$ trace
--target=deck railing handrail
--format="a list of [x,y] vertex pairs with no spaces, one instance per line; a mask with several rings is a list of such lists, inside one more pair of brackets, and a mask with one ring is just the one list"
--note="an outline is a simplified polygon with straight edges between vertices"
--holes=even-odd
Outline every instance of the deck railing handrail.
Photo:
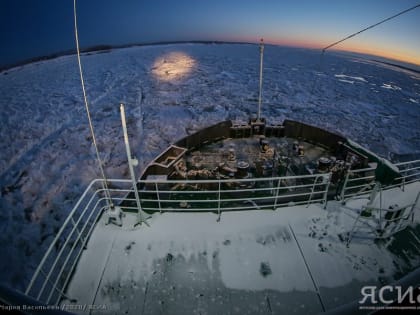
[[[48,304],[53,296],[54,291],[59,294],[56,305],[64,293],[63,292],[68,281],[67,279],[59,288],[58,284],[63,274],[70,256],[72,255],[76,245],[81,241],[81,249],[85,245],[93,229],[92,228],[95,222],[105,207],[100,208],[100,204],[106,202],[108,198],[101,198],[97,195],[104,191],[102,187],[98,189],[92,189],[102,182],[102,179],[93,179],[90,183],[72,209],[63,223],[47,250],[36,269],[25,291],[26,294]],[[71,239],[75,232],[83,223],[83,229],[78,231],[76,239],[73,241],[72,250],[67,253],[66,263],[62,265],[59,274],[53,274],[65,252],[65,248]],[[46,272],[42,269],[46,266],[48,259],[54,260]],[[91,227],[83,237],[88,223],[91,223]],[[86,213],[89,213],[88,220],[81,220]],[[127,180],[114,180],[119,183],[130,182]],[[65,236],[63,232],[70,228],[71,231]],[[75,265],[73,265],[67,273],[71,274]],[[97,213],[93,220],[90,219],[96,210]],[[54,257],[53,253],[54,249],[59,252]],[[44,292],[48,298],[43,298]],[[62,245],[60,242],[62,238],[64,238]],[[35,288],[36,282],[39,285]],[[101,211],[97,211],[98,207]],[[45,289],[49,286],[49,290]],[[81,251],[77,256],[80,256]]]
[[[341,189],[340,196],[341,201],[344,202],[350,197],[358,196],[360,195],[369,193],[373,188],[372,184],[374,183],[375,179],[375,174],[376,166],[368,168],[351,170],[351,169],[347,171],[344,181],[343,186]],[[373,173],[370,175],[365,175],[361,177],[356,176],[360,173],[364,173],[365,174],[371,172]],[[361,180],[365,183],[359,184]],[[355,193],[354,189],[358,189]],[[349,193],[348,191],[353,191]]]
[[85,197],[95,183],[101,181],[100,179],[93,179],[88,186],[73,208],[70,212],[54,239],[52,243],[43,257],[34,274],[25,292],[25,294],[28,294],[32,287],[34,283],[34,279],[39,273],[42,267],[50,253],[53,250],[54,246],[53,246],[61,235],[69,222]]
[[399,162],[393,164],[398,167],[401,166],[409,164],[420,164],[420,159],[416,160],[403,162]]
[[[296,179],[308,179],[310,178],[328,176],[329,173],[316,173],[318,174],[306,175],[285,176],[253,178],[231,179],[218,178],[214,179],[148,179],[140,180],[137,182],[141,184],[166,183],[215,183],[219,181],[222,183],[246,182],[256,182],[273,181],[281,179],[283,180]],[[114,179],[111,180],[114,181]]]
[[[331,174],[316,174],[314,175],[290,176],[267,178],[237,179],[181,180],[142,180],[138,181],[138,186],[154,186],[155,190],[140,190],[142,203],[155,201],[159,204],[155,207],[146,207],[146,209],[156,211],[167,211],[186,210],[178,204],[181,200],[161,198],[165,195],[170,194],[175,198],[187,193],[204,194],[213,194],[214,196],[206,200],[192,199],[192,201],[206,203],[209,207],[190,209],[198,211],[217,211],[219,214],[224,211],[230,211],[271,208],[288,204],[279,202],[281,198],[281,192],[287,192],[289,197],[301,197],[305,200],[298,203],[326,202],[327,185]],[[106,198],[100,196],[104,191],[102,185],[103,179],[94,179],[88,186],[67,216],[38,265],[24,293],[46,303],[59,302],[63,295],[77,261],[93,230],[93,226],[106,207]],[[108,179],[110,196],[117,204],[124,200],[129,200],[128,195],[133,192],[130,180],[122,179]],[[212,189],[195,190],[193,189],[177,191],[165,189],[159,185],[170,185],[181,184],[189,185],[194,184],[202,185],[216,184],[218,188]],[[254,204],[249,207],[243,204],[238,207],[232,203],[239,202],[268,202],[260,206]],[[233,188],[223,189],[221,185],[230,185],[249,184],[246,188]],[[147,198],[146,193],[157,193],[157,198]],[[250,184],[267,184],[267,187],[257,188]],[[253,196],[254,192],[266,195],[260,196]],[[136,209],[136,207],[126,206],[127,209]],[[298,180],[309,181],[298,184]],[[235,195],[229,198],[226,194]],[[216,203],[213,208],[210,203]],[[304,192],[298,192],[301,188]],[[71,255],[75,255],[74,260]]]
[[[350,198],[356,197],[370,193],[372,191],[376,178],[374,173],[376,169],[376,165],[375,167],[366,168],[362,169],[348,170],[341,190],[340,199],[344,202]],[[400,176],[396,177],[391,184],[382,186],[382,189],[389,189],[399,187],[403,190],[405,185],[420,180],[420,171],[420,160],[414,160],[412,161],[395,163],[394,166],[397,166]],[[358,173],[368,173],[372,171],[372,175],[358,177]],[[365,180],[367,181],[362,184],[353,184]],[[358,189],[357,192],[353,190]]]
[[[309,175],[274,177],[268,178],[216,179],[138,180],[138,186],[143,210],[150,211],[213,211],[218,213],[219,217],[223,211],[242,211],[257,209],[274,209],[278,207],[296,204],[307,205],[311,203],[327,203],[331,173],[318,174]],[[104,192],[102,185],[104,179],[93,179],[70,212],[39,263],[27,287],[25,293],[30,296],[35,297],[42,302],[58,304],[63,296],[72,274],[83,249],[86,245],[97,221],[107,206],[107,198],[102,196]],[[341,200],[345,200],[351,197],[369,193],[372,189],[375,181],[375,167],[347,171],[341,190]],[[123,209],[133,210],[137,209],[134,198],[130,198],[130,194],[134,192],[131,181],[127,179],[107,179],[110,195],[114,204],[120,204]],[[401,176],[395,179],[396,183],[384,188],[402,187],[406,184],[419,180],[420,175],[417,171],[420,167],[420,160],[394,164],[400,171]],[[182,190],[174,190],[177,185],[184,185]],[[185,207],[185,203],[189,203],[191,207]]]

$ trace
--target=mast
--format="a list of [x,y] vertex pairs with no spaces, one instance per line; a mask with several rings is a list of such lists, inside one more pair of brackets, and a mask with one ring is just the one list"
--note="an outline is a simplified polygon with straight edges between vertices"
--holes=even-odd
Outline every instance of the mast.
[[133,166],[136,166],[138,163],[137,159],[133,159],[131,153],[128,136],[127,129],[124,105],[121,103],[120,108],[121,119],[123,128],[124,139],[126,150],[127,155],[130,174],[131,175],[132,185],[136,201],[137,207],[137,221],[135,226],[139,224],[144,223],[148,225],[146,221],[146,216],[142,209],[139,196],[137,185],[137,181],[135,175]]
[[260,45],[260,67],[259,86],[259,90],[258,107],[258,111],[257,120],[260,121],[261,112],[262,94],[262,84],[263,66],[263,61],[264,45],[263,38],[261,38]]

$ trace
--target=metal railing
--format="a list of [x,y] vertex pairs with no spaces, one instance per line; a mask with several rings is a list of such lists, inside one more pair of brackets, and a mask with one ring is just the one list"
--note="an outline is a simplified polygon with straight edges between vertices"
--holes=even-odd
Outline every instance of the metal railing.
[[[369,168],[352,170],[348,170],[344,182],[340,195],[340,199],[343,203],[350,198],[371,193],[373,188],[375,185],[375,173],[376,167]],[[415,161],[403,162],[394,164],[398,169],[401,176],[395,178],[391,184],[386,186],[383,186],[382,189],[388,189],[398,187],[400,187],[403,191],[406,184],[409,184],[420,180],[420,160],[413,160]]]
[[350,243],[356,231],[363,235],[362,231],[369,235],[372,235],[376,238],[387,238],[407,227],[414,217],[414,213],[418,206],[420,199],[420,192],[418,192],[413,202],[400,206],[396,205],[386,208],[374,207],[366,205],[361,208],[354,223],[347,240],[347,245]]
[[344,180],[343,186],[340,193],[340,199],[343,203],[348,199],[353,197],[358,196],[365,194],[369,194],[372,190],[375,184],[375,175],[376,165],[375,167],[365,168],[364,169],[348,170]]
[[[270,178],[235,179],[197,180],[180,180],[156,181],[144,180],[139,182],[144,188],[139,191],[143,211],[213,211],[219,213],[225,211],[237,211],[261,209],[273,209],[283,206],[321,202],[326,203],[331,174],[317,174],[315,175],[276,177]],[[135,208],[135,204],[121,206],[125,208]],[[130,196],[125,201],[134,201]]]
[[420,160],[416,160],[412,161],[404,162],[393,164],[399,169],[399,173],[402,175],[399,177],[395,178],[394,183],[389,187],[400,187],[404,190],[405,185],[419,180],[420,178]]
[[69,281],[76,264],[83,250],[86,246],[87,242],[100,215],[107,205],[107,201],[103,194],[103,190],[102,186],[103,180],[96,179],[91,182],[69,214],[49,247],[35,271],[33,276],[24,294],[26,294],[47,305],[58,304],[60,300],[64,296],[64,291]]
[[[280,177],[272,178],[197,180],[177,180],[157,181],[145,180],[138,183],[140,199],[143,210],[148,211],[211,211],[216,212],[220,215],[223,211],[237,211],[261,209],[274,209],[278,207],[302,204],[321,203],[326,204],[328,189],[330,181],[330,174],[318,174],[316,175]],[[103,188],[103,180],[95,179],[90,184],[69,214],[35,271],[25,292],[29,296],[48,305],[57,305],[65,295],[65,291],[78,261],[99,218],[108,205]],[[133,189],[130,180],[108,179],[109,194],[114,204],[119,204],[124,210],[137,210],[136,202]]]
[[[218,213],[219,217],[223,211],[241,211],[261,209],[275,209],[282,206],[303,205],[308,205],[312,203],[327,203],[331,173],[310,175],[263,178],[241,179],[185,180],[142,180],[137,183],[142,210],[152,212],[185,211],[204,211]],[[95,179],[89,185],[71,211],[43,257],[32,278],[25,293],[30,296],[48,305],[58,304],[65,295],[66,288],[75,269],[77,263],[100,216],[107,207],[109,201],[105,197],[102,179]],[[370,193],[374,187],[375,179],[375,167],[356,170],[349,170],[345,178],[340,196],[342,201],[352,197]],[[118,204],[123,210],[138,210],[131,180],[108,179],[109,194],[113,204]],[[396,179],[394,184],[384,188],[399,187],[403,189],[405,184],[419,180],[420,160],[396,164],[402,176]]]

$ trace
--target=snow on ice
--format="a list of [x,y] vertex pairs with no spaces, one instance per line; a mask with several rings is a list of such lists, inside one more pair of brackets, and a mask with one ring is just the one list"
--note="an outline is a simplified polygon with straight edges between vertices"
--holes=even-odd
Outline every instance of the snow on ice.
[[[1,108],[0,129],[2,140],[0,144],[0,183],[1,187],[0,214],[0,280],[20,290],[26,286],[34,269],[72,206],[93,178],[99,177],[83,102],[76,57],[71,55],[14,68],[0,73]],[[88,98],[101,156],[108,178],[128,178],[128,172],[119,113],[119,103],[125,104],[132,153],[139,159],[139,173],[150,160],[170,143],[201,128],[226,119],[245,120],[257,110],[259,54],[257,45],[239,44],[175,44],[125,48],[84,54],[82,58]],[[262,115],[272,120],[294,119],[334,131],[348,137],[384,157],[394,154],[420,153],[420,108],[417,104],[419,75],[376,64],[356,62],[350,57],[332,54],[325,55],[321,70],[319,66],[319,52],[308,50],[267,46],[265,51],[263,100]],[[342,84],[340,80],[350,81],[358,84]],[[372,86],[383,87],[372,92]]]

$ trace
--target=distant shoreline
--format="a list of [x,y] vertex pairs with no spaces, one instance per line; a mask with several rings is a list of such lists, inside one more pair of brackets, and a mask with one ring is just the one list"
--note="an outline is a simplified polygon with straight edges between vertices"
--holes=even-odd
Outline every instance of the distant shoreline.
[[[81,53],[105,52],[114,49],[118,49],[134,47],[151,46],[163,45],[182,44],[230,44],[245,45],[249,44],[258,45],[258,43],[244,42],[220,41],[193,40],[191,41],[166,41],[160,42],[138,43],[119,45],[110,45],[104,44],[87,47],[81,49]],[[67,56],[76,54],[76,49],[71,49],[47,55],[32,58],[8,65],[0,66],[0,73],[4,73],[8,70],[15,68],[42,61],[50,60],[64,56]],[[399,68],[404,70],[411,71],[420,75],[420,71],[413,68],[414,67],[420,67],[414,64],[409,68],[410,63],[396,60],[394,62],[376,59],[378,58],[378,56],[362,54],[354,52],[336,51],[335,52],[354,55],[359,55],[371,61]],[[298,49],[302,49],[302,47],[283,46]],[[304,48],[306,49],[313,50],[313,48]],[[397,63],[403,63],[404,65]]]
[[[87,47],[80,50],[81,53],[88,53],[104,51],[108,51],[114,49],[128,48],[132,47],[153,46],[161,45],[182,44],[252,44],[254,43],[242,42],[216,41],[194,40],[196,41],[165,41],[161,42],[139,43],[119,45],[110,45],[104,44]],[[48,55],[35,57],[21,61],[16,63],[0,66],[0,72],[2,72],[18,67],[27,65],[32,63],[54,59],[59,57],[72,55],[77,53],[76,49],[62,51]]]

